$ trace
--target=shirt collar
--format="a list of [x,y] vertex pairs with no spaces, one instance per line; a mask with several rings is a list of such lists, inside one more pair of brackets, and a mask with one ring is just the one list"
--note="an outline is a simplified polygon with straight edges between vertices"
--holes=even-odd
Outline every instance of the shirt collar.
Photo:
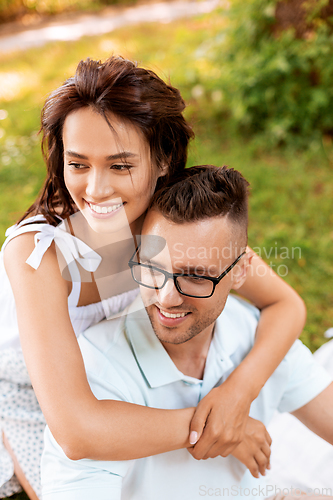
[[[142,371],[150,386],[154,388],[180,381],[184,381],[197,380],[186,376],[179,371],[155,334],[143,304],[140,296],[138,296],[130,307],[126,318],[125,325],[126,333],[131,344],[138,363]],[[235,324],[235,318],[232,313],[232,308],[229,304],[229,297],[224,309],[215,324],[213,339],[208,354],[206,367],[204,377],[204,382],[206,377],[213,378],[218,382],[225,372],[232,368],[234,365],[230,357],[236,350],[239,345],[240,337]]]
[[153,388],[169,384],[181,380],[183,375],[176,367],[161,343],[156,336],[152,327],[141,298],[140,294],[130,307],[125,322],[125,327],[127,336],[133,348],[134,354],[141,369],[150,386]]
[[221,314],[218,318],[215,324],[214,337],[213,341],[216,343],[216,348],[219,353],[221,353],[221,359],[227,360],[236,351],[240,344],[241,340],[241,332],[239,331],[237,317],[239,311],[235,310],[235,305],[239,305],[239,301],[233,296],[229,295],[224,308]]

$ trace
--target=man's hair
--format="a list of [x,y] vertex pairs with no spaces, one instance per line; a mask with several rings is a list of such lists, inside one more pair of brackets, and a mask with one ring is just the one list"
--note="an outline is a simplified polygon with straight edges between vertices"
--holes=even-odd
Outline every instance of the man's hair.
[[217,216],[225,216],[238,225],[247,233],[248,211],[248,200],[249,184],[243,176],[236,170],[225,166],[219,167],[207,165],[189,167],[177,178],[176,182],[170,183],[158,191],[153,197],[150,208],[157,211],[167,219],[175,223],[194,222]]

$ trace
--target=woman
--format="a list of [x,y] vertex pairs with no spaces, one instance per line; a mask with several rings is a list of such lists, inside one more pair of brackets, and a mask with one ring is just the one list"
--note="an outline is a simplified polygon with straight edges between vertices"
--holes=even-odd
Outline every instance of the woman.
[[[11,478],[14,463],[16,475],[32,499],[39,496],[39,462],[45,418],[54,436],[70,458],[131,459],[179,448],[176,424],[182,419],[188,419],[188,410],[165,411],[140,407],[122,402],[97,400],[90,390],[75,335],[90,325],[125,308],[137,293],[127,267],[144,215],[154,190],[186,166],[188,141],[194,134],[182,115],[185,106],[178,90],[166,84],[153,73],[121,58],[113,57],[104,63],[88,60],[79,64],[75,76],[67,81],[47,99],[42,115],[43,149],[49,173],[41,195],[16,226],[9,233],[3,253],[6,272],[2,279],[7,280],[6,316],[1,323],[9,325],[0,353],[2,399],[0,403],[4,443],[12,459],[6,458],[6,475],[0,476],[2,483]],[[203,458],[217,441],[221,454],[227,455],[238,443],[244,431],[243,422],[251,403],[301,331],[305,317],[303,302],[292,289],[276,276],[258,257],[253,257],[253,270],[240,292],[262,310],[255,347],[229,379],[200,402],[190,426],[192,444],[199,438],[207,419],[207,425],[199,442],[200,454]],[[30,380],[19,347],[18,329]],[[43,412],[39,408],[31,385],[31,381]],[[162,436],[157,444],[153,439],[154,435]],[[213,427],[218,433],[209,432]]]

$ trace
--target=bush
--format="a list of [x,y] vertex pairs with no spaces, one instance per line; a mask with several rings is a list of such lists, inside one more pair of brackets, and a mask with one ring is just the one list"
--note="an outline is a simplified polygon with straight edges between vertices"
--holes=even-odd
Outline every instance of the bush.
[[[329,16],[323,16],[323,6],[328,5],[328,0],[307,4],[298,2],[298,8],[302,10],[303,18],[296,23],[278,18],[279,7],[287,2],[260,0],[233,0],[229,12],[229,26],[207,48],[207,56],[219,69],[219,77],[204,84],[214,93],[220,91],[221,101],[215,108],[215,116],[228,115],[243,134],[255,135],[269,146],[285,143],[293,143],[300,146],[317,143],[324,134],[333,136],[333,31]],[[289,0],[290,8],[294,0]]]

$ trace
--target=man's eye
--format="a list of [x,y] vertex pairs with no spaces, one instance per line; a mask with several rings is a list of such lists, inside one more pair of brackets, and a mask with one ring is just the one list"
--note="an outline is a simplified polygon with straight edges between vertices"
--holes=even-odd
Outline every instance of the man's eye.
[[204,278],[199,277],[195,276],[184,276],[181,278],[191,283],[198,284],[207,283],[207,280]]

